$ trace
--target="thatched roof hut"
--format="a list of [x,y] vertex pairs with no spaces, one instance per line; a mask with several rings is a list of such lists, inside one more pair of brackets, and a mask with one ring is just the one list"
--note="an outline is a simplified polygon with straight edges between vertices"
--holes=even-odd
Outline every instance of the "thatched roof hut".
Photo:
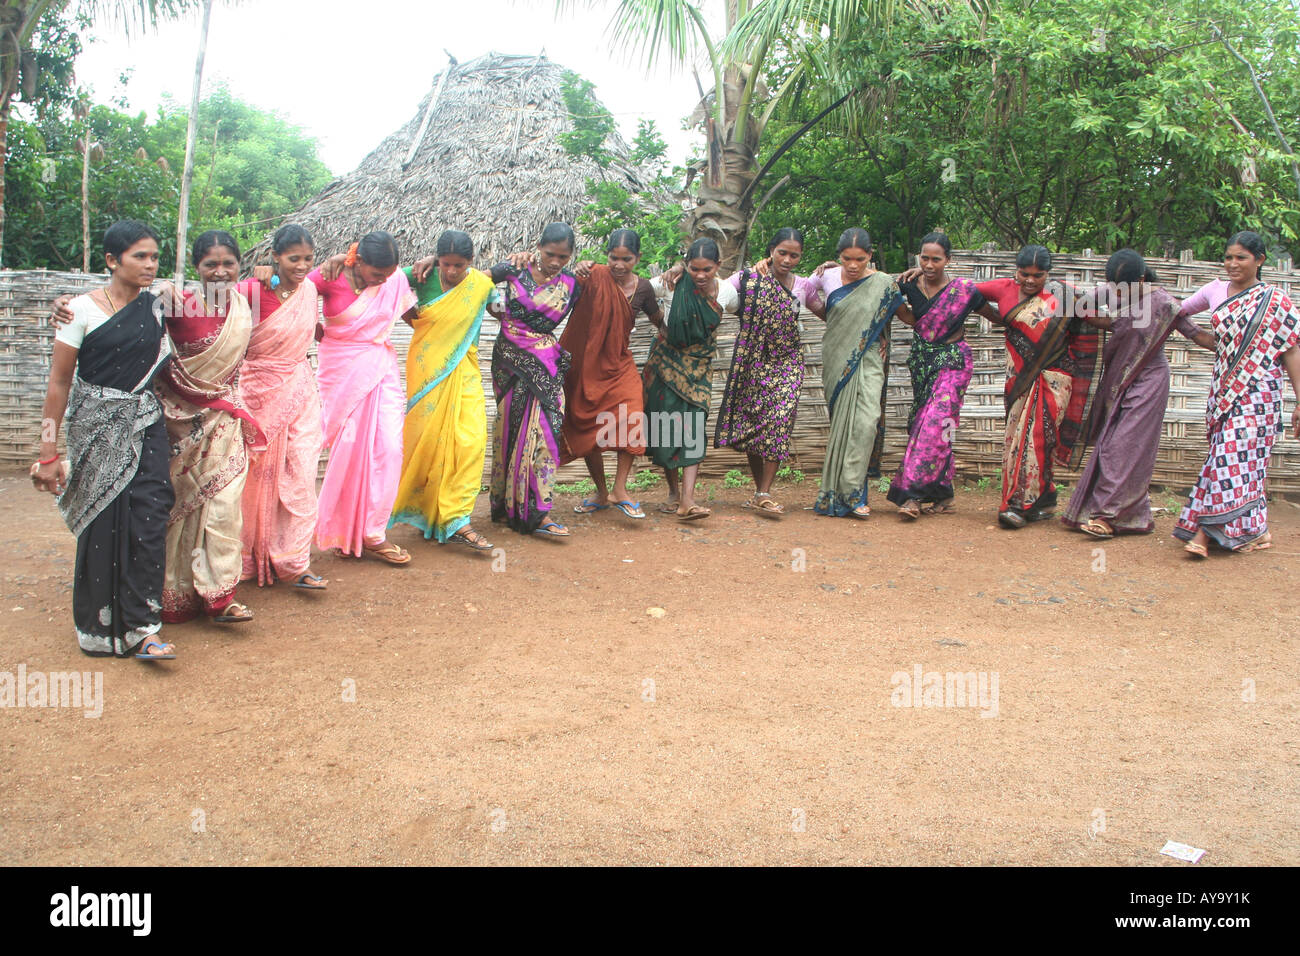
[[[382,229],[395,234],[405,262],[433,251],[437,236],[446,228],[465,229],[474,239],[480,264],[534,244],[544,225],[555,220],[573,223],[588,199],[586,180],[616,181],[634,194],[645,190],[643,179],[628,165],[629,147],[616,133],[604,144],[614,160],[606,170],[588,158],[570,156],[556,137],[574,126],[560,89],[565,69],[542,55],[520,56],[493,53],[443,71],[411,120],[372,151],[354,171],[336,180],[283,221],[303,224],[316,240],[318,256],[334,254],[370,230]],[[269,238],[249,252],[245,264],[269,261]],[[586,237],[592,245],[602,237]]]

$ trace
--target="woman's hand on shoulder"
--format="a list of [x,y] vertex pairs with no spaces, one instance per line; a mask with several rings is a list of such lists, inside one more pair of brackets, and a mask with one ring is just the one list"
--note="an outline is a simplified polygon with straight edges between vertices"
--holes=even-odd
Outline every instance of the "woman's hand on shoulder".
[[913,267],[899,274],[895,278],[899,284],[905,283],[914,282],[921,276],[921,269],[918,267]]
[[421,284],[425,282],[428,276],[438,264],[438,259],[436,255],[430,255],[417,260],[412,267],[412,278],[416,284]]
[[73,320],[74,316],[69,304],[74,295],[64,294],[55,298],[51,304],[51,312],[48,320],[57,328],[67,324]]
[[676,284],[681,278],[684,273],[684,263],[677,262],[662,274],[662,278],[665,288],[670,292],[675,291]]
[[581,280],[585,280],[589,277],[592,267],[597,264],[592,260],[582,260],[576,264],[573,270],[576,277]]
[[827,269],[837,267],[838,263],[833,260],[828,260],[817,266],[813,271],[813,276],[822,277]]
[[533,253],[526,251],[519,251],[508,255],[504,261],[508,262],[514,270],[521,271],[528,268],[533,263]]
[[264,264],[254,266],[251,271],[251,275],[254,280],[269,288],[274,272],[272,267]]
[[342,273],[345,263],[346,258],[345,254],[337,253],[326,260],[320,265],[319,270],[323,279],[327,282],[331,282],[338,278]]

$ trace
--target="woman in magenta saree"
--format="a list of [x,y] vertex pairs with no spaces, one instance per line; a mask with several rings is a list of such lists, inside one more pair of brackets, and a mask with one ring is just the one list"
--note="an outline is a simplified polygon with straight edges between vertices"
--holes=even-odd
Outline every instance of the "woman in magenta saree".
[[240,380],[243,403],[258,421],[265,440],[250,448],[248,473],[243,494],[242,580],[256,579],[260,587],[285,579],[304,589],[323,590],[327,582],[310,571],[310,552],[318,514],[316,479],[323,438],[320,401],[316,378],[307,357],[318,322],[318,296],[315,286],[306,279],[315,258],[311,236],[300,226],[289,224],[276,231],[272,244],[278,282],[273,287],[251,282],[247,294],[254,302],[255,322],[251,332]]
[[909,421],[909,441],[901,464],[892,481],[887,497],[907,519],[923,514],[948,514],[953,512],[955,462],[952,444],[965,394],[973,373],[973,354],[963,335],[966,315],[983,309],[986,301],[971,279],[946,277],[945,268],[951,256],[950,240],[942,233],[930,233],[922,239],[918,280],[901,284],[906,300],[898,314],[914,331],[907,364],[911,376],[913,397]]
[[[1267,468],[1276,436],[1284,430],[1282,411],[1284,369],[1298,397],[1300,392],[1300,316],[1287,294],[1261,280],[1259,272],[1267,253],[1262,237],[1252,231],[1234,234],[1225,253],[1224,265],[1229,281],[1227,296],[1211,314],[1216,353],[1206,416],[1210,452],[1173,533],[1193,556],[1205,559],[1211,542],[1228,551],[1249,552],[1272,547],[1267,525],[1266,483]],[[1291,418],[1295,438],[1300,438],[1300,409],[1298,405]]]
[[322,297],[325,326],[318,348],[318,381],[323,414],[324,442],[331,452],[320,492],[317,537],[319,547],[358,557],[367,552],[395,566],[410,563],[410,554],[385,538],[388,522],[397,495],[402,466],[405,395],[395,351],[389,339],[394,323],[409,312],[414,317],[415,296],[404,273],[397,269],[398,249],[389,233],[372,232],[351,249],[341,275],[327,282],[317,269],[308,277]]
[[505,311],[490,361],[497,412],[493,428],[490,497],[492,521],[503,522],[521,534],[536,533],[555,538],[569,537],[569,529],[551,519],[555,475],[560,459],[559,443],[564,413],[564,382],[571,360],[553,332],[572,310],[581,292],[575,276],[564,269],[574,251],[574,231],[564,223],[552,223],[544,229],[533,264],[519,269],[504,263],[493,267],[490,274],[494,282],[506,281]]

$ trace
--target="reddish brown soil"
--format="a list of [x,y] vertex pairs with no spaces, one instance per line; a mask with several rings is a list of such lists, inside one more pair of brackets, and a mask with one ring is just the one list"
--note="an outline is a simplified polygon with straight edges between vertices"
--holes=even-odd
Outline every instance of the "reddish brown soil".
[[[331,580],[325,595],[281,587],[240,592],[258,615],[250,625],[199,623],[167,629],[181,659],[165,665],[85,658],[77,650],[69,611],[73,543],[50,500],[15,473],[2,479],[0,670],[103,671],[106,703],[99,720],[68,710],[0,710],[0,861],[7,864],[802,863],[1180,864],[1157,853],[1169,838],[1209,850],[1201,865],[1300,863],[1295,804],[1299,749],[1295,593],[1300,554],[1300,514],[1285,502],[1272,505],[1273,551],[1190,562],[1169,535],[1169,516],[1154,535],[1099,543],[1046,522],[1015,533],[994,529],[992,494],[960,493],[960,514],[903,524],[879,495],[867,523],[814,516],[811,483],[777,489],[793,513],[773,521],[740,509],[741,491],[716,494],[713,518],[687,526],[655,512],[635,523],[612,511],[569,519],[576,536],[566,544],[517,536],[481,520],[505,562],[419,541],[407,528],[393,536],[416,555],[406,569],[322,555],[316,568]],[[923,671],[998,672],[998,716],[984,719],[979,708],[893,707],[890,675]]]

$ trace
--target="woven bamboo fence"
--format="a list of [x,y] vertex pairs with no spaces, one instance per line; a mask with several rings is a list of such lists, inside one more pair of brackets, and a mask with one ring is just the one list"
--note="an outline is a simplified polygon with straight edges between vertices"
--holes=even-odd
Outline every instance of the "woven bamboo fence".
[[[103,282],[103,277],[73,273],[0,271],[0,329],[4,335],[0,361],[0,462],[23,465],[33,460],[39,438],[40,409],[45,391],[53,332],[48,323],[49,301],[61,292],[81,292]],[[1153,484],[1182,489],[1194,483],[1206,453],[1203,415],[1214,357],[1174,334],[1165,346],[1172,370],[1171,389]],[[1002,333],[981,318],[968,321],[967,337],[974,354],[974,371],[955,441],[958,470],[963,477],[992,476],[1001,466],[1004,424],[1005,345]],[[807,311],[800,317],[806,369],[794,436],[794,456],[789,465],[811,475],[820,472],[829,424],[821,367],[821,321]],[[897,466],[907,442],[906,423],[912,395],[906,363],[912,332],[897,321],[893,325],[886,411],[885,474]],[[1181,299],[1222,274],[1218,262],[1148,258],[1164,287]],[[1014,252],[986,249],[955,252],[949,273],[981,280],[1013,274]],[[1286,436],[1277,442],[1268,473],[1271,493],[1300,494],[1300,443]],[[1079,255],[1054,255],[1053,277],[1085,286],[1100,281],[1106,258],[1086,251]],[[737,329],[737,318],[728,315],[722,322],[714,365],[710,423],[716,422]],[[490,356],[498,325],[489,317],[481,332],[479,356],[490,428],[495,409],[491,397]],[[743,454],[710,448],[701,473],[715,478],[732,469],[747,470]],[[1265,271],[1265,278],[1287,290],[1294,300],[1300,296],[1300,280],[1288,260]],[[630,343],[638,366],[644,364],[654,332],[642,318]],[[392,337],[403,368],[411,329],[399,322]],[[586,476],[584,464],[576,461],[561,470],[561,480],[570,481]],[[1285,421],[1295,400],[1288,387]],[[491,463],[485,461],[484,478],[486,483]],[[1197,320],[1205,327],[1209,316],[1202,315]]]

